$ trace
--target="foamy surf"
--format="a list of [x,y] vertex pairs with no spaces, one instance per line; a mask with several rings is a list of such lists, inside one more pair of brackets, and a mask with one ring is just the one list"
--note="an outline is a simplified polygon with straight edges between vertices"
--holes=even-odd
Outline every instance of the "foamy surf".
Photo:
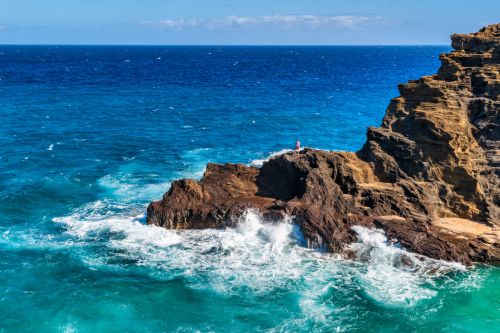
[[350,245],[350,249],[356,253],[358,260],[367,264],[355,273],[363,286],[367,296],[383,305],[394,306],[413,306],[420,301],[434,297],[438,293],[428,286],[433,286],[435,279],[453,271],[465,271],[465,267],[457,263],[436,260],[412,253],[393,245],[389,245],[386,237],[383,231],[379,229],[372,229],[354,225],[353,229],[356,233],[359,241]]
[[270,153],[268,156],[262,159],[256,159],[252,160],[249,164],[250,166],[259,167],[259,168],[262,167],[263,164],[268,161],[272,158],[289,152],[294,151],[291,149],[282,149],[282,150],[275,152]]
[[107,242],[109,246],[134,251],[143,249],[147,246],[162,248],[175,244],[179,242],[179,238],[175,233],[162,228],[144,225],[145,214],[129,215],[124,210],[124,206],[117,205],[104,201],[97,201],[75,210],[73,214],[64,217],[54,218],[52,221],[63,224],[67,227],[66,233],[76,238],[81,241],[103,241]]
[[363,296],[383,306],[398,307],[411,307],[423,300],[433,298],[436,294],[435,280],[451,272],[460,272],[465,269],[462,265],[429,259],[390,245],[381,230],[354,227],[359,241],[349,246],[359,257],[356,261],[344,260],[327,253],[323,253],[307,248],[299,227],[289,218],[276,223],[266,223],[258,213],[250,210],[243,215],[236,228],[177,231],[146,225],[144,215],[132,211],[140,212],[141,206],[131,211],[129,206],[118,205],[107,201],[97,201],[76,210],[70,215],[53,220],[65,226],[67,235],[76,239],[78,244],[100,244],[108,249],[102,258],[98,252],[87,254],[83,261],[94,269],[106,269],[117,265],[123,268],[123,263],[147,268],[149,276],[160,279],[183,277],[192,288],[213,290],[223,295],[238,294],[248,289],[254,294],[266,294],[273,290],[288,289],[296,290],[301,296],[300,305],[302,311],[320,320],[326,320],[334,310],[324,304],[330,290],[350,289],[354,280]]

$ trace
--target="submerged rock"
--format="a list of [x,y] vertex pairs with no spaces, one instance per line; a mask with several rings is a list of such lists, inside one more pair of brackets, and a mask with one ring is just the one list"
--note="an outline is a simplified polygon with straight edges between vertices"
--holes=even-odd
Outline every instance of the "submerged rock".
[[368,128],[367,140],[362,149],[356,153],[334,152],[309,149],[286,153],[272,158],[259,168],[237,164],[209,164],[201,181],[187,179],[176,181],[162,199],[149,205],[147,215],[147,223],[173,229],[231,227],[240,215],[249,208],[259,210],[266,218],[274,219],[287,215],[294,216],[311,246],[321,246],[332,252],[342,252],[356,237],[351,228],[355,225],[372,226],[384,229],[390,239],[394,239],[407,249],[433,258],[459,261],[465,263],[478,262],[500,262],[500,116],[500,23],[483,28],[478,33],[451,35],[453,51],[440,57],[442,64],[437,74],[423,77],[399,86],[400,96],[391,100],[380,128]]

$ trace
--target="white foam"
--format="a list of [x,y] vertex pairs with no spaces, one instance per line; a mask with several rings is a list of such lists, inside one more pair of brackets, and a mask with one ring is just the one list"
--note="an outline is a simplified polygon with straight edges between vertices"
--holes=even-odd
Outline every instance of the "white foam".
[[[157,279],[169,279],[180,277],[192,288],[209,289],[225,295],[242,293],[265,294],[275,290],[291,290],[300,296],[299,305],[304,317],[317,322],[331,321],[337,309],[326,303],[332,289],[353,291],[343,294],[348,298],[356,297],[356,290],[361,290],[363,296],[379,305],[403,307],[413,306],[422,300],[435,297],[436,291],[435,279],[451,271],[459,271],[465,269],[461,265],[426,258],[389,245],[383,232],[379,230],[354,227],[359,240],[350,247],[359,256],[357,261],[345,260],[333,255],[312,250],[302,246],[303,239],[298,226],[289,219],[273,223],[265,222],[257,212],[249,211],[243,215],[235,228],[195,230],[169,230],[144,224],[144,206],[121,205],[104,200],[85,205],[67,216],[53,219],[65,226],[67,236],[73,237],[80,246],[100,249],[82,255],[82,261],[94,269],[130,269],[137,265],[146,269],[146,274]],[[292,330],[295,325],[300,325],[300,320],[282,324]]]
[[48,151],[52,151],[54,146],[54,144],[50,144],[48,148],[47,149]]
[[421,300],[431,298],[436,295],[436,291],[430,288],[436,278],[455,270],[462,270],[466,268],[461,264],[436,260],[412,253],[398,247],[388,245],[386,237],[382,230],[356,226],[352,228],[357,234],[359,242],[350,245],[350,249],[356,253],[359,260],[366,262],[367,266],[363,266],[356,272],[366,294],[375,301],[388,306],[412,306]]
[[292,149],[282,149],[282,150],[275,152],[273,152],[266,157],[267,158],[259,159],[255,159],[251,161],[249,165],[251,166],[258,167],[262,167],[263,163],[264,163],[268,161],[272,158],[278,156],[292,151]]
[[98,201],[78,209],[69,216],[53,219],[58,223],[63,223],[67,228],[66,233],[82,241],[93,242],[103,242],[107,247],[124,250],[130,259],[139,260],[141,264],[169,272],[181,270],[184,277],[193,277],[193,283],[197,284],[198,278],[209,273],[206,277],[214,289],[228,293],[235,288],[246,287],[255,290],[267,290],[285,285],[296,279],[301,278],[306,270],[312,266],[322,255],[312,250],[297,245],[300,241],[300,233],[297,226],[286,220],[279,223],[264,223],[257,213],[249,211],[242,218],[237,227],[220,230],[212,229],[175,231],[143,224],[143,215],[134,216],[126,215],[123,207],[114,205],[104,201]]
[[75,327],[73,323],[67,323],[67,324],[61,327],[60,326],[60,331],[62,331],[64,333],[74,333],[78,332],[77,328]]
[[146,246],[162,248],[178,243],[180,239],[175,233],[159,227],[144,225],[144,214],[132,216],[126,214],[125,206],[116,205],[105,201],[96,201],[81,208],[74,211],[74,213],[68,216],[53,219],[54,222],[61,223],[68,227],[67,234],[71,235],[80,240],[89,241],[97,241],[102,238],[107,242],[109,246],[130,250],[142,250]]

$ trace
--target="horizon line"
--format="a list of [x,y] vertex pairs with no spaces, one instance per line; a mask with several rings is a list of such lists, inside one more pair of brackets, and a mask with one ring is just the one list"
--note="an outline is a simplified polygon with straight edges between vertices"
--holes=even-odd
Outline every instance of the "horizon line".
[[297,47],[322,47],[320,46],[328,47],[337,46],[350,47],[365,46],[369,47],[386,46],[443,46],[452,47],[448,44],[106,44],[100,43],[96,44],[60,43],[21,43],[17,44],[9,43],[0,43],[0,47],[3,46],[162,46],[185,47],[197,46],[210,47],[286,47],[294,46]]

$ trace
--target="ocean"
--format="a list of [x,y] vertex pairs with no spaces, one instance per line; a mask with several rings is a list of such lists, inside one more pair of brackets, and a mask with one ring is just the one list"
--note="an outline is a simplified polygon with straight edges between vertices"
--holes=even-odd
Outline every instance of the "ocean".
[[[200,179],[207,162],[234,162],[259,165],[271,155],[292,148],[298,138],[304,146],[333,150],[358,150],[364,142],[367,126],[379,126],[390,99],[398,95],[397,84],[437,72],[439,53],[450,51],[446,46],[291,47],[145,46],[0,46],[0,332],[498,332],[500,325],[500,268],[485,266],[467,268],[455,263],[429,260],[388,245],[382,232],[360,228],[353,249],[360,254],[360,260],[348,260],[306,247],[299,228],[290,220],[275,224],[265,224],[255,212],[248,212],[236,229],[172,231],[145,225],[145,213],[148,202],[160,199],[173,180],[186,177]],[[414,265],[404,268],[397,263],[400,256],[410,258]]]

